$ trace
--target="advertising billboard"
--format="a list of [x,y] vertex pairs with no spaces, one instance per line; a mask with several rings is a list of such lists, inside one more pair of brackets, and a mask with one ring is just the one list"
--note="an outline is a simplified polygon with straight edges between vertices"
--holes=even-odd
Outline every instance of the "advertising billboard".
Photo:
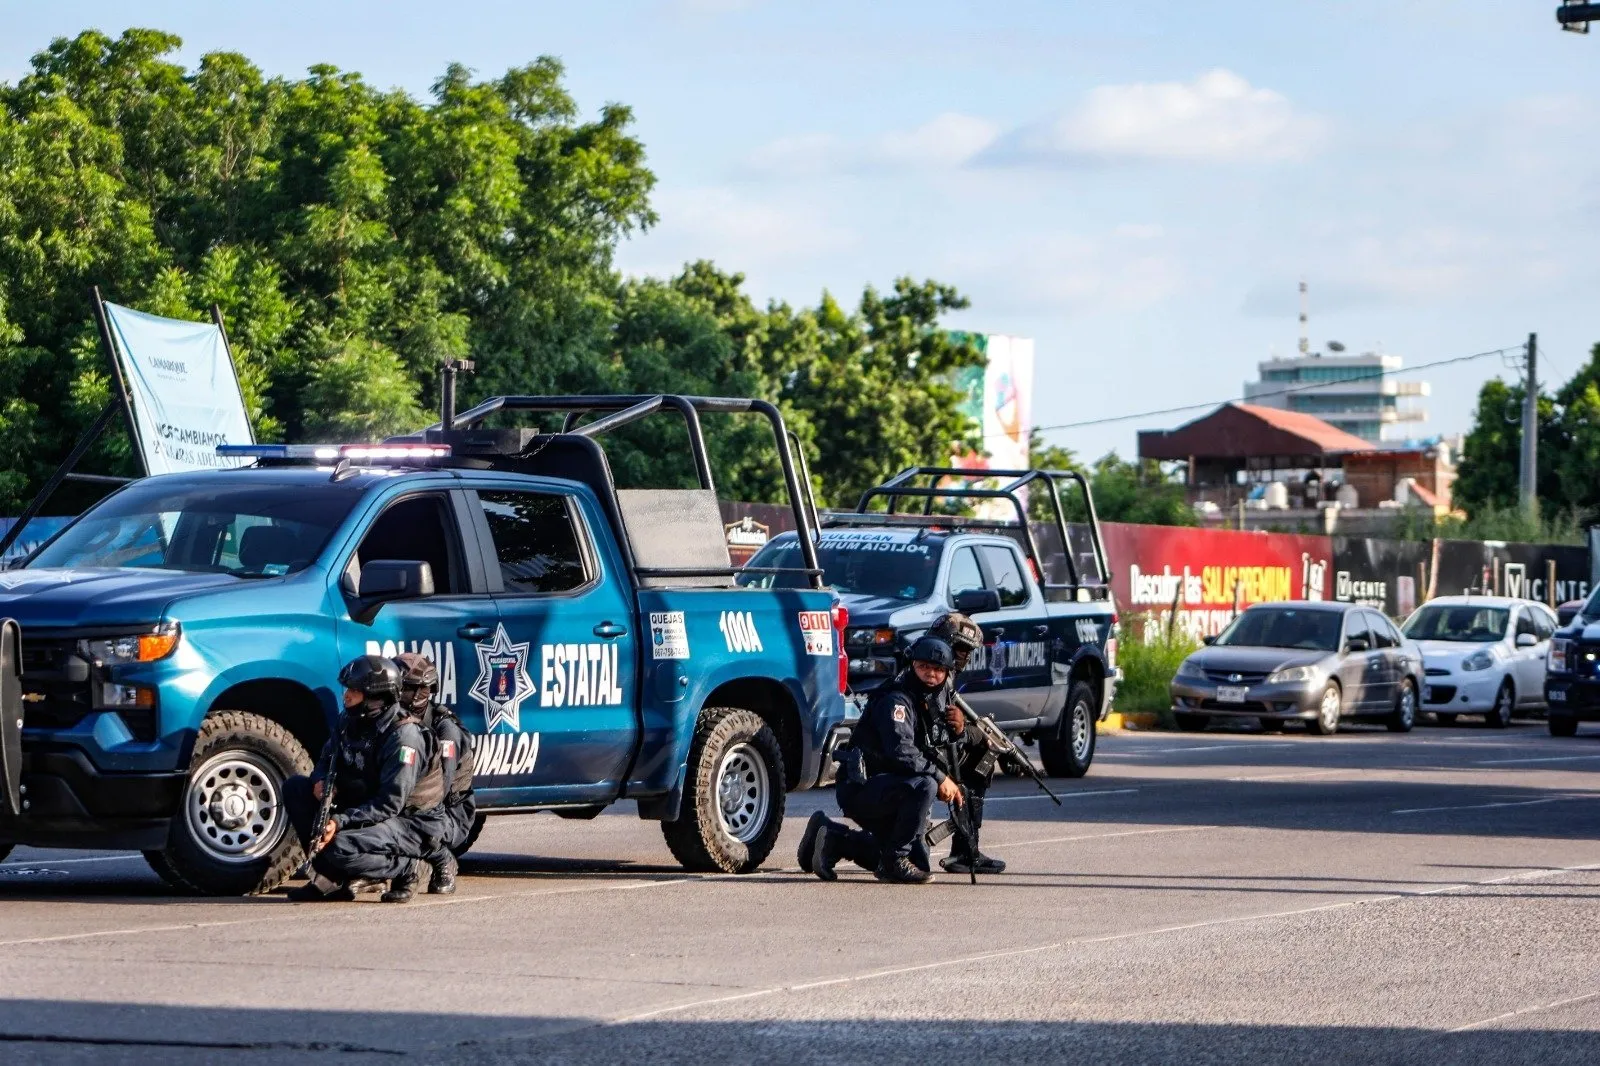
[[[1024,469],[1028,468],[1029,439],[1033,422],[1032,397],[1034,374],[1034,340],[999,334],[952,333],[952,337],[972,344],[985,354],[985,363],[958,371],[953,383],[967,397],[960,410],[979,425],[984,452],[955,455],[950,465],[964,469]],[[1012,517],[1008,504],[993,501],[978,505],[976,511],[983,517]]]

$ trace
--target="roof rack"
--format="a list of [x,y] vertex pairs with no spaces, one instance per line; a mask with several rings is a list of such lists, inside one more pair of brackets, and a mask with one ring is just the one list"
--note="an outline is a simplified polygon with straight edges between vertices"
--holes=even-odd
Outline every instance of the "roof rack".
[[[1109,574],[1090,485],[1082,475],[1074,471],[1032,469],[1026,470],[976,470],[942,466],[912,466],[862,495],[856,513],[863,521],[850,520],[850,524],[921,525],[945,525],[994,529],[1017,533],[1047,593],[1058,590],[1076,598],[1086,591],[1089,598],[1109,597]],[[1067,569],[1068,583],[1048,582],[1044,562],[1019,492],[1035,485],[1047,490]],[[1084,581],[1074,558],[1065,513],[1061,501],[1058,481],[1074,482],[1081,491],[1086,511],[1089,535],[1099,582]],[[1017,516],[1015,521],[933,515],[932,509],[935,499],[993,499],[1009,501]],[[897,509],[902,496],[923,500],[921,514],[905,514]],[[886,512],[868,511],[872,499],[886,497]],[[972,482],[1005,480],[999,487],[977,485]],[[941,482],[957,481],[943,488]],[[916,484],[926,478],[926,485]]]

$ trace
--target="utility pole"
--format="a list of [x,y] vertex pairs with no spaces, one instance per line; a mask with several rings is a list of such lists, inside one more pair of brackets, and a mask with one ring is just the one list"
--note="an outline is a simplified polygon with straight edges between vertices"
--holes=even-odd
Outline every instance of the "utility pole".
[[1537,357],[1537,333],[1530,333],[1526,348],[1525,371],[1525,395],[1523,408],[1520,477],[1520,500],[1523,511],[1529,516],[1538,516],[1538,503],[1536,492],[1537,473],[1538,385],[1536,365]]

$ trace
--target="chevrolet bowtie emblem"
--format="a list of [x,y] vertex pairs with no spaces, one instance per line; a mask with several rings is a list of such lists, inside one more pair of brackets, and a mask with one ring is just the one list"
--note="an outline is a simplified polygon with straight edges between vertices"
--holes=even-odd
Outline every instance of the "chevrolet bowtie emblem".
[[47,697],[43,693],[27,692],[22,694],[22,700],[25,702],[35,703],[44,702]]

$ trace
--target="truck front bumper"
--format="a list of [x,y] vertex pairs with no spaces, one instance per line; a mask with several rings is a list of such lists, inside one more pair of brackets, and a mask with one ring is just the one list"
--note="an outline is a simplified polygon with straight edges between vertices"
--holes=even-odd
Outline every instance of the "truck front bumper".
[[62,747],[25,750],[22,769],[23,811],[16,818],[0,807],[0,843],[50,847],[156,850],[166,845],[171,817],[179,809],[186,775],[180,772],[158,773],[108,773],[98,770],[80,750]]
[[1545,692],[1549,718],[1583,721],[1600,721],[1600,681],[1552,675],[1546,677]]

